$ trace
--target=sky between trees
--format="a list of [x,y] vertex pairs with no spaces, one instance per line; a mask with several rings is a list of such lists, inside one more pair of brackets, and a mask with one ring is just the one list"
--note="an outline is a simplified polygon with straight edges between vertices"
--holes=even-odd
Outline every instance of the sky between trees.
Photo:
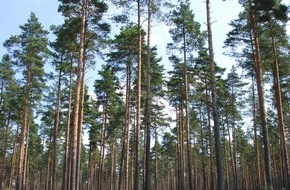
[[[0,15],[0,22],[2,25],[2,29],[0,35],[0,56],[2,57],[6,51],[3,47],[3,42],[8,39],[12,35],[16,35],[20,33],[19,25],[21,25],[26,22],[29,17],[31,11],[34,12],[46,30],[49,30],[51,24],[58,25],[63,23],[63,17],[57,11],[59,4],[57,0],[8,0],[10,1],[1,0]],[[226,68],[228,72],[235,60],[224,55],[223,56],[224,49],[222,48],[226,35],[231,28],[228,24],[230,21],[237,18],[238,14],[242,9],[236,0],[230,0],[226,2],[220,1],[212,1],[212,21],[214,22],[213,27],[213,37],[215,60],[219,66]],[[162,62],[167,69],[171,67],[171,63],[167,60],[166,47],[167,43],[171,40],[171,38],[168,32],[170,27],[162,23],[154,23],[154,27],[152,29],[152,45],[157,45],[158,49],[158,56],[162,56]],[[206,27],[205,23],[206,21],[205,3],[203,0],[191,1],[191,7],[195,15],[195,20],[201,23],[201,29],[205,31]],[[90,74],[86,75],[87,80],[91,87],[96,77],[96,70],[90,70]],[[99,59],[96,65],[97,69],[104,63],[103,60]],[[120,10],[112,10],[111,6],[107,15],[111,15],[115,11],[122,11]],[[111,32],[111,36],[118,32],[116,29]],[[49,38],[53,39],[54,37],[51,33]]]

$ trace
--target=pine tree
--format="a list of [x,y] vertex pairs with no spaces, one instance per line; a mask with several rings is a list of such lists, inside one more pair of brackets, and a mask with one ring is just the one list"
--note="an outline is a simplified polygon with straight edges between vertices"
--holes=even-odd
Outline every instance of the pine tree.
[[38,95],[41,95],[41,85],[43,85],[44,81],[43,77],[44,73],[43,67],[46,55],[48,51],[47,46],[48,42],[47,37],[48,32],[44,30],[34,13],[31,13],[30,18],[27,23],[21,26],[22,34],[15,36],[9,37],[11,38],[4,43],[5,47],[9,48],[14,60],[18,63],[18,67],[23,68],[23,79],[25,91],[23,107],[22,114],[23,112],[23,120],[22,125],[19,157],[18,166],[18,171],[16,183],[16,189],[19,190],[26,188],[23,185],[26,179],[23,179],[24,172],[25,152],[25,143],[27,136],[28,112],[31,107],[32,95],[35,101],[38,96],[35,94],[36,90]]
[[217,176],[218,190],[223,190],[224,188],[224,175],[221,151],[220,132],[220,128],[219,124],[216,100],[216,83],[215,76],[214,57],[213,48],[212,35],[210,9],[210,1],[208,0],[206,2],[207,22],[208,42],[209,49],[209,53],[210,61],[209,59],[210,68],[211,80],[212,110],[214,125],[215,146],[216,158]]
[[[189,106],[189,98],[188,69],[191,62],[192,64],[193,52],[196,48],[197,50],[197,46],[202,45],[204,37],[200,30],[200,24],[194,21],[194,15],[189,7],[191,5],[188,3],[184,3],[186,4],[181,3],[179,8],[172,12],[171,20],[176,27],[176,28],[169,30],[172,37],[173,43],[168,44],[167,48],[174,54],[176,54],[175,51],[182,52],[184,57],[180,58],[176,56],[180,63],[183,63],[183,80],[182,85],[184,88],[184,94],[182,94],[183,99],[185,108],[184,107],[185,113],[185,129],[186,133],[187,155],[187,159],[188,163],[187,163],[189,182],[189,189],[194,189],[192,169],[192,154],[190,125]],[[183,111],[180,112],[183,113]]]

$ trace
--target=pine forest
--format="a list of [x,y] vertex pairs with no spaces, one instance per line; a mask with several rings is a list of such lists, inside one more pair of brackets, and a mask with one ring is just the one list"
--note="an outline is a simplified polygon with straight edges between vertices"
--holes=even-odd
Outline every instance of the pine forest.
[[[220,26],[213,15],[211,0],[203,0],[203,7],[197,8],[204,13],[204,23],[197,21],[193,9],[197,1],[135,0],[58,0],[58,12],[63,18],[63,23],[45,28],[33,11],[19,27],[19,33],[12,34],[2,45],[5,51],[0,60],[0,190],[188,190],[290,190],[290,38],[287,29],[290,5],[281,0],[214,0],[226,7],[229,1],[236,1],[241,8],[237,18],[232,18],[228,24],[231,28],[223,41],[223,53],[234,62],[226,69],[215,59],[217,55],[213,38],[220,35],[211,29]],[[162,24],[168,28],[164,32],[170,36],[166,46],[154,45],[154,29]],[[166,52],[166,56],[159,54],[162,47]]]

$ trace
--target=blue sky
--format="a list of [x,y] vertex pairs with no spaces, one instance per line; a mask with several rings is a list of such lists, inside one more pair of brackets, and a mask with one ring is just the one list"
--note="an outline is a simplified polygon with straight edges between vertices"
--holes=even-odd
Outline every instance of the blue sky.
[[[1,25],[0,38],[0,54],[1,58],[6,51],[1,44],[12,35],[16,35],[20,33],[19,25],[26,23],[31,11],[33,11],[39,19],[45,29],[49,29],[50,25],[55,24],[62,24],[62,16],[57,12],[58,4],[58,0],[0,0],[2,6],[0,8],[0,21]],[[226,37],[226,33],[231,29],[228,23],[232,20],[237,18],[238,14],[241,10],[240,6],[237,2],[237,0],[228,0],[225,2],[221,0],[212,0],[212,20],[214,23],[212,27],[213,31],[213,37],[215,60],[220,66],[225,67],[229,69],[234,62],[234,59],[231,59],[223,55],[223,48],[222,50],[223,42]],[[163,56],[163,64],[167,67],[172,64],[166,60],[166,44],[171,41],[168,33],[169,27],[162,24],[154,27],[152,33],[152,44],[158,46],[159,56]],[[205,24],[206,20],[205,0],[195,0],[191,2],[196,21],[200,22],[203,30],[207,29]],[[87,76],[93,81],[95,77]],[[102,63],[101,60],[98,64]]]
[[19,26],[25,24],[30,15],[31,12],[34,12],[39,19],[43,26],[48,30],[51,24],[62,24],[62,16],[57,12],[58,4],[58,0],[0,0],[1,4],[0,9],[0,21],[1,25],[0,38],[0,54],[1,58],[6,51],[3,47],[3,42],[8,39],[12,35],[16,35],[20,33]]

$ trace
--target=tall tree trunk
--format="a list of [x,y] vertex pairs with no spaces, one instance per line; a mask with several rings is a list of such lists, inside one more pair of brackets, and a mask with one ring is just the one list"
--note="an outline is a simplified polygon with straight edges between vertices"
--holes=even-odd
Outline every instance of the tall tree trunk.
[[184,136],[183,121],[183,116],[182,109],[183,111],[182,105],[177,105],[176,112],[176,118],[177,136],[177,140],[178,146],[177,150],[178,160],[178,189],[184,189],[185,186],[184,183],[184,146],[183,147],[184,139],[183,134]]
[[78,59],[77,76],[74,104],[73,121],[72,140],[71,145],[72,143],[71,152],[71,161],[70,165],[71,165],[70,181],[70,185],[69,189],[72,190],[77,190],[77,185],[78,187],[77,180],[77,176],[79,168],[77,168],[78,143],[78,139],[79,115],[80,108],[79,108],[81,100],[81,94],[82,81],[83,69],[85,42],[85,36],[86,20],[87,0],[82,0],[82,14],[81,23],[80,34],[79,55]]
[[[48,155],[47,164],[46,175],[45,186],[45,190],[52,190],[52,174],[51,176],[52,170],[52,150],[50,146],[51,146],[52,137],[50,137],[49,142],[49,146]],[[52,129],[50,130],[52,131]],[[52,132],[50,133],[52,134]]]
[[93,190],[93,184],[95,172],[96,159],[96,155],[95,148],[93,148],[90,144],[89,154],[88,171],[88,190]]
[[140,135],[141,115],[141,62],[142,44],[141,39],[142,41],[141,34],[141,1],[139,0],[137,0],[138,12],[138,62],[137,81],[137,100],[136,105],[137,103],[136,112],[136,120],[135,139],[135,167],[134,186],[134,190],[138,190],[139,188],[139,177],[140,173],[139,169],[140,145]]
[[72,93],[72,88],[73,70],[73,61],[71,60],[69,79],[69,89],[68,104],[67,119],[67,123],[65,135],[65,149],[63,167],[63,171],[62,186],[62,190],[67,190],[70,185],[70,180],[69,176],[70,172],[69,167],[70,169],[69,162],[69,145],[71,121],[71,111]]
[[232,86],[232,90],[231,95],[232,96],[231,101],[232,118],[232,129],[233,145],[233,165],[234,169],[233,172],[234,178],[235,190],[238,190],[238,184],[237,167],[237,149],[236,132],[236,128],[235,124],[236,120],[235,107],[235,101],[234,97],[235,95],[234,90],[234,86]]
[[[231,182],[229,175],[228,157],[227,150],[226,142],[226,138],[224,138],[224,146],[223,149],[225,161],[225,178],[226,176],[225,181],[225,189],[228,190],[230,189],[230,180]],[[223,124],[223,135],[224,137],[226,136],[225,131],[225,127]],[[236,184],[235,186],[237,186]],[[236,188],[235,190],[237,190]],[[230,148],[231,150],[231,147]]]
[[26,93],[24,99],[24,103],[22,112],[22,116],[23,120],[22,123],[22,127],[21,136],[19,153],[18,168],[17,176],[16,181],[16,190],[21,190],[24,188],[22,187],[23,181],[24,164],[25,154],[25,145],[27,134],[27,127],[28,113],[29,101],[31,86],[31,65],[28,65],[27,67],[26,80]]
[[[4,165],[5,167],[5,159],[7,151],[8,143],[8,138],[10,131],[10,125],[11,115],[11,111],[10,113],[9,111],[6,125],[5,136],[4,145],[3,150],[2,157],[0,165],[0,188],[1,190],[3,186],[2,182],[3,184]],[[0,105],[1,107],[1,103]]]
[[[126,156],[126,144],[125,140],[126,138],[126,128],[127,128],[126,124],[127,120],[126,122],[126,116],[125,117],[125,123],[123,127],[123,132],[124,132],[123,134],[121,155],[120,162],[119,176],[118,183],[118,190],[122,190],[125,189],[124,186],[125,182],[123,181],[125,181],[125,177],[126,173],[125,175],[124,171]],[[126,113],[124,114],[126,115]]]
[[30,183],[30,187],[29,190],[34,190],[35,184],[35,179],[36,179],[34,175],[36,174],[37,169],[37,165],[38,155],[35,159],[34,157],[34,161],[32,169],[32,175]]
[[282,165],[284,172],[283,172],[285,176],[284,177],[286,180],[287,189],[290,189],[290,180],[288,152],[287,146],[285,138],[286,137],[284,119],[282,101],[280,82],[280,80],[279,65],[276,45],[274,37],[273,30],[271,23],[268,24],[271,26],[269,26],[271,34],[271,41],[273,53],[274,60],[273,71],[274,86],[275,90],[275,95],[277,106],[278,119],[280,138],[280,144],[282,152],[282,158],[281,156],[282,161]]
[[193,190],[194,188],[192,172],[192,157],[191,144],[190,131],[189,112],[189,108],[188,103],[189,105],[188,94],[188,85],[187,66],[187,59],[186,48],[187,50],[186,44],[186,40],[185,29],[183,25],[183,56],[184,66],[183,70],[184,84],[185,90],[184,94],[185,100],[185,125],[186,129],[187,153],[187,159],[188,175],[189,181],[188,179],[189,185],[189,190]]
[[[158,142],[157,129],[155,129],[155,181],[154,179],[155,183],[155,190],[158,190],[159,188],[159,178],[158,163],[158,150],[157,146]],[[170,169],[171,171],[171,168]]]
[[30,116],[29,116],[27,124],[27,135],[26,137],[25,152],[24,156],[25,160],[24,158],[23,172],[22,189],[25,190],[27,189],[28,176],[27,176],[29,169],[28,170],[29,162],[28,164],[29,159],[28,154],[29,136],[29,131],[31,123],[30,122]]
[[126,69],[126,91],[125,108],[126,106],[125,113],[125,122],[123,130],[124,131],[123,138],[123,143],[122,147],[121,158],[119,174],[118,190],[128,190],[129,180],[129,151],[130,143],[129,139],[130,125],[131,124],[130,117],[130,113],[131,85],[131,59],[127,62]]
[[126,123],[125,143],[126,147],[125,148],[126,152],[125,161],[125,178],[124,182],[125,186],[124,187],[125,190],[129,190],[129,161],[130,157],[129,153],[130,143],[129,137],[131,122],[130,100],[131,98],[131,59],[129,63],[127,66],[127,75],[126,94]]
[[202,161],[202,183],[203,181],[201,188],[202,189],[206,189],[204,190],[208,189],[206,183],[207,185],[206,180],[206,171],[205,156],[206,152],[205,154],[204,139],[204,133],[202,121],[202,110],[200,109],[202,109],[200,106],[199,115],[200,116],[199,120],[201,128],[200,134],[201,142],[201,149],[202,153],[201,151],[202,159],[201,157]]
[[216,189],[214,187],[214,182],[215,178],[213,168],[213,156],[212,133],[211,121],[210,110],[210,101],[209,99],[208,84],[206,80],[206,101],[207,117],[208,123],[209,139],[210,156],[210,174],[210,189],[212,190]]
[[[115,164],[114,166],[115,160],[115,142],[110,142],[112,143],[111,146],[111,152],[110,167],[110,175],[109,186],[109,190],[113,190],[114,188],[114,174]],[[114,141],[113,139],[110,140]]]
[[61,77],[62,77],[61,73],[62,73],[60,69],[58,78],[57,93],[57,100],[56,109],[54,125],[54,129],[53,144],[53,159],[52,176],[52,183],[53,189],[56,189],[56,172],[57,154],[57,143],[58,131],[60,116],[60,112],[61,94]]
[[13,177],[15,172],[16,155],[17,153],[17,145],[19,130],[19,125],[17,125],[17,131],[16,129],[15,137],[13,145],[13,151],[11,161],[11,169],[9,178],[8,183],[7,189],[10,190],[11,190],[12,186]]
[[146,138],[146,146],[145,157],[146,162],[145,167],[145,190],[150,190],[151,188],[151,181],[150,164],[151,134],[151,106],[152,102],[151,93],[151,50],[150,43],[151,23],[151,0],[148,0],[147,4],[148,10],[147,38],[147,47],[146,68],[146,99],[145,118]]
[[177,153],[176,151],[178,161],[177,162],[177,185],[176,189],[182,189],[182,180],[181,175],[182,171],[181,162],[182,162],[181,159],[181,142],[180,144],[181,140],[180,141],[181,137],[180,126],[179,109],[179,105],[176,105],[176,120],[177,136]]
[[256,163],[257,181],[257,190],[260,190],[262,186],[261,178],[260,163],[260,158],[259,145],[257,131],[257,124],[256,107],[256,100],[255,91],[254,76],[252,75],[252,97],[253,108],[252,106],[253,114],[253,120],[254,138],[254,143],[255,149]]
[[217,178],[218,190],[223,190],[224,188],[224,179],[222,157],[221,150],[220,133],[218,117],[216,102],[216,87],[215,74],[214,55],[213,51],[212,34],[211,26],[210,5],[210,0],[206,0],[207,20],[208,41],[209,52],[210,62],[211,83],[212,99],[212,105],[214,125],[215,144],[216,160],[217,174]]
[[272,186],[271,165],[270,149],[268,133],[267,119],[267,115],[265,107],[264,93],[263,88],[263,83],[262,68],[260,50],[258,33],[257,29],[257,25],[254,13],[252,6],[252,1],[248,0],[248,4],[250,12],[250,16],[251,26],[253,34],[254,40],[255,54],[256,72],[256,76],[258,95],[260,111],[262,130],[263,136],[264,150],[264,154],[265,170],[267,187],[271,190],[274,188]]
[[[234,176],[235,172],[235,168],[234,159],[232,148],[232,142],[231,138],[232,136],[230,132],[229,116],[228,111],[227,109],[225,112],[225,122],[227,126],[228,135],[229,141],[229,150],[230,154],[231,166],[232,173]],[[232,180],[234,181],[235,188],[236,190],[238,185],[239,184],[235,184],[236,183],[236,179]]]
[[82,77],[81,82],[80,97],[79,114],[79,118],[78,116],[79,121],[78,122],[78,137],[77,142],[78,140],[77,153],[77,172],[76,174],[77,178],[76,185],[77,183],[76,190],[82,189],[81,188],[81,157],[82,139],[82,126],[83,122],[84,104],[85,84],[85,63],[83,60]]
[[103,119],[102,124],[101,141],[100,152],[99,169],[99,176],[98,189],[101,190],[103,189],[104,173],[104,160],[105,154],[106,136],[107,114],[107,95],[105,95],[105,101],[103,105],[103,109],[102,118]]

